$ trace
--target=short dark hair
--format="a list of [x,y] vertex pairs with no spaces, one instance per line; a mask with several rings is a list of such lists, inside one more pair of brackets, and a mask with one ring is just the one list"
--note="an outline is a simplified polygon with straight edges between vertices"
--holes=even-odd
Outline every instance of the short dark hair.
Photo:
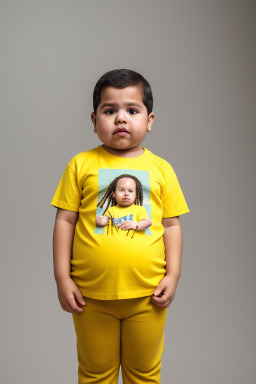
[[130,86],[138,85],[140,87],[142,94],[142,98],[143,102],[147,109],[148,115],[152,112],[153,108],[153,98],[152,91],[150,85],[146,79],[141,75],[133,70],[123,69],[118,69],[107,72],[103,75],[98,81],[95,86],[93,94],[93,107],[95,115],[97,110],[99,103],[100,105],[101,93],[102,89],[110,86],[121,89]]

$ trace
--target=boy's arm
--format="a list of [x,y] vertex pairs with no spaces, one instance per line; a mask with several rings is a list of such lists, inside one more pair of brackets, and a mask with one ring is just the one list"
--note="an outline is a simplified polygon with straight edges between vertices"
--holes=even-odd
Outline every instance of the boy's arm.
[[53,238],[53,249],[54,271],[54,276],[57,284],[58,296],[61,306],[65,311],[73,313],[79,313],[83,311],[80,305],[84,305],[86,304],[82,295],[78,287],[72,279],[70,275],[70,270],[74,232],[78,216],[78,212],[69,211],[59,208],[57,209]]
[[168,275],[176,278],[178,282],[180,276],[181,270],[182,248],[183,244],[182,231],[179,216],[169,218],[163,218],[162,223],[165,229],[164,235],[163,236],[165,248],[166,266],[166,275]]
[[78,216],[78,212],[74,212],[58,208],[56,215],[54,231],[53,236],[53,255],[54,271],[54,275],[56,282],[65,278],[70,277],[70,263],[72,252],[72,247],[74,235],[74,231]]
[[182,242],[182,232],[180,223],[179,216],[169,218],[163,218],[162,223],[165,229],[163,236],[165,248],[166,268],[166,274],[162,280],[159,283],[157,287],[154,291],[154,295],[152,296],[152,300],[161,307],[169,307],[171,303],[174,298],[181,270]]

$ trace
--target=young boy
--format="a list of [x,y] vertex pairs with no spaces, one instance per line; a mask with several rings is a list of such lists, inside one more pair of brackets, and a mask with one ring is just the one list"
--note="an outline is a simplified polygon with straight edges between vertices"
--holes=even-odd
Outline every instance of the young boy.
[[[117,383],[120,365],[124,384],[149,382],[161,383],[160,371],[164,340],[164,329],[167,311],[174,297],[181,270],[182,242],[182,233],[179,215],[190,212],[175,173],[170,163],[140,145],[146,135],[150,131],[154,120],[152,91],[149,84],[143,76],[131,70],[120,69],[108,72],[100,78],[95,87],[93,97],[94,111],[91,116],[95,132],[103,144],[74,156],[67,165],[51,203],[57,209],[53,239],[54,274],[56,280],[59,300],[62,308],[72,314],[77,337],[78,377],[80,383]],[[121,204],[114,220],[122,223],[119,227],[121,231],[129,230],[129,221],[135,218],[125,216],[126,208],[132,195],[136,206],[144,206],[153,224],[144,231],[137,231],[134,236],[108,236],[104,227],[97,224],[96,217],[102,217],[108,208],[117,204],[113,196],[116,186],[113,181],[117,180],[123,174],[131,175],[137,183],[136,194],[128,185],[119,191]]]

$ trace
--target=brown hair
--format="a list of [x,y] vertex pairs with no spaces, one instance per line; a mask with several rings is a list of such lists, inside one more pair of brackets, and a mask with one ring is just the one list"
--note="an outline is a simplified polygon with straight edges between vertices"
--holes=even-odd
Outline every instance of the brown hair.
[[96,206],[102,208],[106,200],[107,202],[107,207],[104,212],[103,216],[109,207],[109,206],[113,206],[117,205],[117,202],[115,198],[112,194],[112,192],[115,192],[117,185],[118,180],[125,177],[130,178],[134,180],[136,184],[136,196],[134,204],[137,205],[143,205],[143,191],[141,183],[138,178],[132,175],[128,174],[124,174],[117,176],[109,185],[107,190],[101,201]]

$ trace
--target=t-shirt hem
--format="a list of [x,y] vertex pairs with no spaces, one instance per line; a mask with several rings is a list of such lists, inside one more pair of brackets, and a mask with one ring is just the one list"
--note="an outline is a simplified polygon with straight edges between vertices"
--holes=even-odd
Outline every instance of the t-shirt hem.
[[146,296],[153,295],[155,288],[150,289],[146,290],[133,292],[113,293],[108,293],[102,294],[93,292],[93,293],[83,289],[79,288],[82,294],[85,298],[86,300],[86,297],[94,299],[103,300],[115,300],[133,298],[142,297]]
[[68,204],[67,203],[55,200],[52,200],[52,202],[50,204],[55,207],[68,210],[76,212],[80,211],[75,206]]
[[164,214],[162,218],[168,218],[181,215],[187,213],[188,213],[191,211],[187,208],[183,208],[185,209],[178,209],[169,213]]

